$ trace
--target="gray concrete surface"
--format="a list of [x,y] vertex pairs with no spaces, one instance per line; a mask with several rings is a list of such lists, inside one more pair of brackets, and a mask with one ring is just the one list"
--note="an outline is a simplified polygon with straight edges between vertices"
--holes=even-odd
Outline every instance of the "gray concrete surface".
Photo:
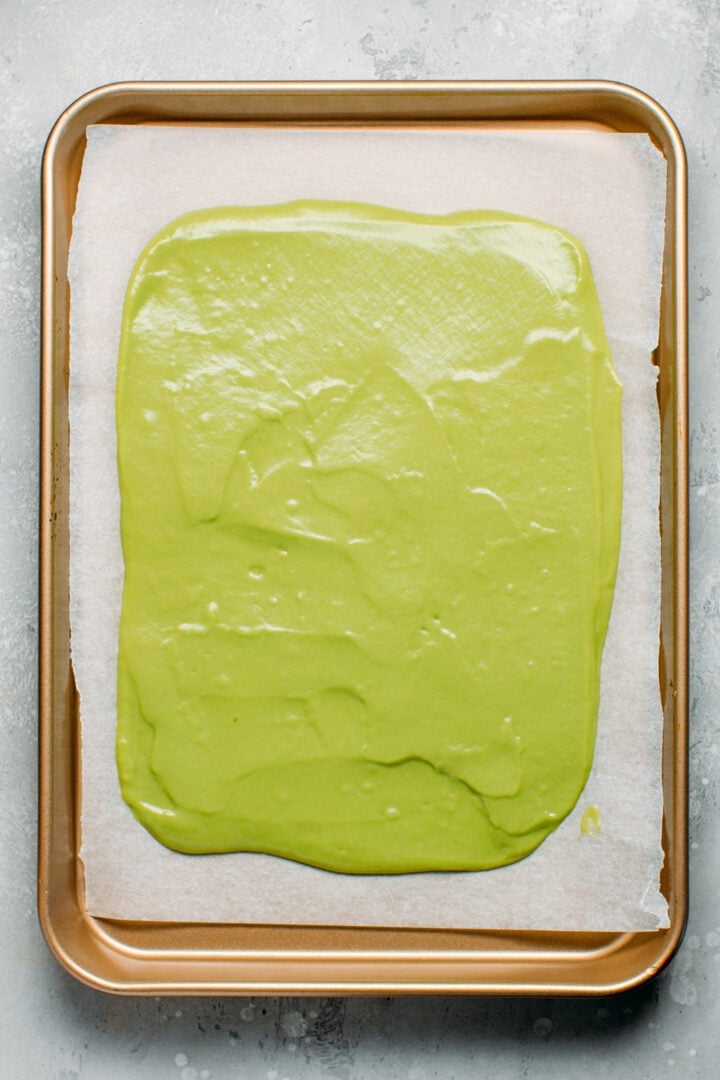
[[[720,678],[719,466],[720,420],[720,204],[718,197],[720,89],[720,4],[713,0],[396,0],[0,0],[0,296],[0,830],[0,1079],[119,1080],[278,1080],[388,1078],[598,1078],[715,1077],[720,1053],[720,808],[720,741],[717,712]],[[608,78],[636,85],[658,99],[673,115],[686,140],[690,171],[691,447],[692,455],[691,916],[687,935],[675,963],[650,986],[620,998],[590,1001],[533,999],[172,1000],[111,998],[86,989],[61,970],[43,943],[35,916],[36,750],[36,546],[39,294],[39,166],[44,141],[55,118],[69,102],[93,86],[124,79],[352,79],[466,78]]]

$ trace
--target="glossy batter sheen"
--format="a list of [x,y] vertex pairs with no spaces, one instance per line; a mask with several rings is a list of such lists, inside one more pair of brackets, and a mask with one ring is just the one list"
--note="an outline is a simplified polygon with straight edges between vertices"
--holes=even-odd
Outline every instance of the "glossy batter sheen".
[[591,766],[598,703],[600,662],[615,580],[621,501],[620,386],[613,369],[587,258],[578,242],[551,226],[494,212],[425,216],[354,204],[301,202],[277,207],[215,209],[189,214],[165,228],[145,249],[131,279],[124,312],[117,404],[125,580],[120,632],[118,758],[123,795],[140,821],[164,844],[185,852],[262,851],[339,871],[375,873],[490,868],[527,856],[575,804]]

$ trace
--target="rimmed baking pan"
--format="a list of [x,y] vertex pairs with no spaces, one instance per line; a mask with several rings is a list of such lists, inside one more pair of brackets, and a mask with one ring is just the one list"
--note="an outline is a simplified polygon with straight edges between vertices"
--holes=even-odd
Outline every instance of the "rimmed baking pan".
[[[48,141],[43,167],[43,253],[40,571],[40,773],[38,902],[41,925],[54,954],[73,974],[94,987],[121,993],[214,994],[445,993],[602,994],[637,986],[667,963],[681,939],[687,908],[686,848],[687,636],[686,172],[682,140],[662,108],[638,91],[611,83],[270,83],[116,84],[87,94],[61,115]],[[664,716],[663,781],[665,862],[660,883],[671,913],[667,930],[625,933],[426,929],[217,923],[176,923],[98,918],[87,912],[79,851],[82,801],[78,702],[70,656],[69,575],[69,461],[68,374],[70,370],[68,252],[87,127],[95,125],[223,125],[415,128],[419,126],[603,130],[647,134],[667,161],[667,194],[659,343],[656,355],[661,432],[661,623],[659,677]]]

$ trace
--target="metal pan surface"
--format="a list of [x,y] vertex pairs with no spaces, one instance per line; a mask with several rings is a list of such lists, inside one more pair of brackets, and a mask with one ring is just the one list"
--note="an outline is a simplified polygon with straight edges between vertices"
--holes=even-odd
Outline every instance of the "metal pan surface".
[[[633,88],[605,82],[470,82],[356,83],[125,83],[99,88],[76,101],[59,119],[48,140],[43,164],[42,377],[40,537],[40,763],[38,901],[40,923],[53,953],[72,974],[93,987],[125,994],[370,994],[445,993],[594,995],[620,991],[639,985],[663,967],[680,943],[687,911],[687,392],[686,164],[681,139],[670,118],[655,102]],[[73,213],[88,125],[150,123],[189,125],[236,124],[411,127],[421,125],[600,129],[648,134],[666,159],[668,180],[660,335],[657,354],[661,427],[661,629],[659,675],[664,714],[663,774],[665,863],[661,883],[671,911],[669,929],[639,933],[600,933],[321,927],[116,921],[94,917],[86,910],[79,852],[81,799],[78,702],[70,659],[68,373],[70,364],[68,258]]]

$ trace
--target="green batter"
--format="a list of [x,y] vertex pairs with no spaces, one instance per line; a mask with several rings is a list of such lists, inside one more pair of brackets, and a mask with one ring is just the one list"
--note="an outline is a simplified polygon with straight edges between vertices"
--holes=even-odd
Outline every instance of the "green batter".
[[598,703],[600,662],[614,587],[621,507],[621,400],[586,254],[571,236],[542,223],[488,211],[430,217],[357,204],[300,202],[282,206],[215,209],[188,214],[162,230],[145,249],[132,276],[125,306],[118,377],[117,410],[125,579],[120,635],[117,755],[123,794],[137,817],[162,843],[185,852],[261,851],[346,873],[378,873],[491,868],[531,853],[573,808],[591,767]]

